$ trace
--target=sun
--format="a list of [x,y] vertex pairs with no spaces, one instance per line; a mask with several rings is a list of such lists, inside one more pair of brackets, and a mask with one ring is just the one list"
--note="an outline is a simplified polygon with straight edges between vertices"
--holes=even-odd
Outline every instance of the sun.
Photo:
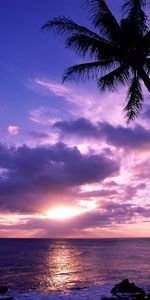
[[49,218],[53,219],[62,220],[68,219],[78,215],[81,213],[80,209],[72,207],[57,207],[53,208],[46,213],[47,214]]

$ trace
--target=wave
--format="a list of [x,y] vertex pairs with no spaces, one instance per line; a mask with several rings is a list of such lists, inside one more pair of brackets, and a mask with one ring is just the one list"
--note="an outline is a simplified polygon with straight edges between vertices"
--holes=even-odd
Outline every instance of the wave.
[[110,292],[113,285],[108,284],[110,285],[95,286],[87,289],[77,290],[67,290],[63,292],[53,292],[46,294],[36,293],[38,292],[32,293],[34,292],[17,295],[15,297],[16,300],[88,300],[99,300],[103,298],[103,296],[111,296]]
[[[88,300],[101,300],[105,295],[105,297],[109,297],[112,296],[110,291],[114,285],[112,284],[106,284],[104,285],[99,285],[91,287],[91,288],[79,290],[67,290],[63,292],[53,292],[46,294],[39,293],[35,292],[27,293],[16,295],[15,294],[15,299],[18,300]],[[150,286],[146,285],[148,286],[140,286],[143,287],[146,291],[150,290]]]

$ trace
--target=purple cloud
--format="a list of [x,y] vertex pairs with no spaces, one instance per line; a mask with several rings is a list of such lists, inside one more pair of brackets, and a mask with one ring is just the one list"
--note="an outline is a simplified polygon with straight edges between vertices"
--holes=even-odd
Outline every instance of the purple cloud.
[[[145,220],[149,220],[150,216],[150,206],[143,207],[134,205],[130,203],[123,204],[114,202],[103,201],[101,204],[101,208],[96,210],[90,211],[83,214],[67,220],[59,222],[48,218],[41,219],[37,218],[28,218],[27,222],[24,222],[24,218],[19,224],[12,225],[12,230],[18,229],[21,230],[31,230],[40,229],[44,231],[46,237],[61,236],[65,235],[67,236],[79,234],[81,233],[86,235],[85,228],[88,233],[88,228],[93,229],[93,233],[96,228],[110,228],[115,227],[119,225],[136,223],[139,217]],[[7,225],[1,224],[0,229],[7,229]],[[44,236],[43,232],[41,236]]]
[[83,192],[78,195],[82,198],[89,198],[93,197],[97,198],[98,196],[98,198],[103,197],[113,196],[118,194],[117,190],[113,189],[102,189],[98,190],[95,190],[87,192]]
[[116,127],[110,124],[105,122],[101,123],[100,122],[96,125],[92,124],[92,122],[84,118],[81,118],[74,121],[60,121],[55,123],[53,127],[58,130],[65,135],[74,135],[83,138],[88,138],[104,140],[109,144],[118,147],[134,149],[145,147],[145,146],[150,144],[150,130],[143,127],[139,125],[137,125],[133,128],[129,127],[117,126]]
[[100,136],[100,132],[99,127],[94,126],[90,121],[84,118],[82,118],[72,121],[59,121],[55,123],[53,127],[60,130],[62,133],[70,135],[76,135],[80,137],[88,138],[88,137],[92,138],[96,138]]
[[31,211],[29,210],[35,211],[42,199],[42,206],[45,200],[47,203],[47,196],[51,201],[51,195],[57,194],[61,194],[70,188],[79,186],[83,184],[97,182],[101,181],[119,171],[119,163],[114,160],[107,157],[103,154],[99,155],[93,154],[81,154],[77,147],[71,148],[64,144],[59,143],[54,145],[31,148],[25,145],[17,148],[8,148],[3,145],[0,145],[0,166],[1,170],[0,183],[0,204],[1,208],[10,210]]
[[35,131],[29,131],[28,130],[27,135],[33,139],[38,140],[39,139],[43,139],[41,140],[45,139],[48,139],[50,137],[47,133]]

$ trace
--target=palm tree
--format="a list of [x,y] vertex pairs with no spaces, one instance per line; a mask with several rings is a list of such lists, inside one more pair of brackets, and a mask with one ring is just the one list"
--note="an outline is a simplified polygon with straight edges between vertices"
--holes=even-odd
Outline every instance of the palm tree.
[[117,21],[107,5],[105,0],[86,0],[86,4],[89,12],[89,16],[93,26],[94,30],[89,29],[76,23],[72,19],[65,17],[61,17],[55,18],[46,23],[42,28],[53,31],[62,37],[65,37],[65,43],[66,47],[73,49],[75,53],[87,60],[80,64],[69,67],[64,73],[63,77],[63,81],[72,80],[78,82],[81,80],[96,79],[98,88],[103,91],[107,90],[115,92],[118,87],[126,85],[128,86],[127,98],[127,103],[124,109],[125,116],[128,122],[134,119],[138,114],[142,108],[143,101],[142,82],[143,82],[150,93],[150,80],[149,76],[150,70],[150,31],[147,24],[148,18],[144,9],[146,4],[146,0],[125,0],[122,7],[123,13],[123,17],[120,22]]

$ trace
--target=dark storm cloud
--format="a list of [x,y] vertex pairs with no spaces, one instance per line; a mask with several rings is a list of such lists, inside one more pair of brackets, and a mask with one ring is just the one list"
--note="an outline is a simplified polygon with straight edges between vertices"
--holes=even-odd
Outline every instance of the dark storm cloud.
[[68,135],[74,135],[83,138],[92,138],[102,140],[106,140],[108,144],[118,147],[128,148],[133,149],[131,148],[137,149],[145,146],[150,144],[150,130],[146,129],[139,125],[137,125],[133,128],[129,127],[117,126],[116,127],[110,124],[105,122],[101,123],[97,123],[97,125],[93,125],[90,121],[84,118],[80,118],[80,119],[73,121],[61,121],[54,123],[54,127],[62,133]]
[[112,159],[110,159],[103,154],[99,155],[89,154],[84,155],[75,147],[71,148],[61,143],[59,143],[54,145],[31,148],[25,145],[18,148],[8,148],[0,144],[0,207],[4,209],[17,210],[36,210],[36,205],[45,195],[49,195],[49,200],[51,194],[56,193],[61,194],[61,191],[65,191],[70,187],[76,187],[88,183],[99,182],[115,173],[119,171],[119,163]]

